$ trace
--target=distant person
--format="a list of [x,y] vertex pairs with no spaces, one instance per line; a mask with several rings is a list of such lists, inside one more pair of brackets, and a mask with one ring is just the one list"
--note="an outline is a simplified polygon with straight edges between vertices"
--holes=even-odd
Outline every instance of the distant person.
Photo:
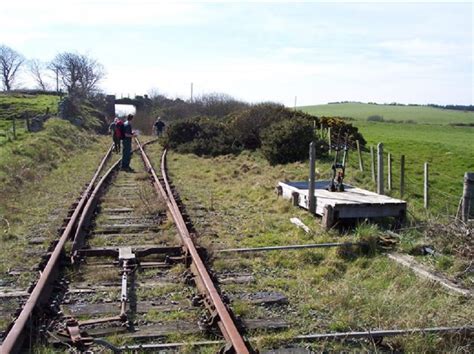
[[131,113],[127,117],[127,121],[123,125],[122,154],[122,158],[121,169],[128,172],[135,172],[130,166],[131,154],[132,143],[132,139],[135,135],[132,129],[132,125],[131,123],[134,117]]
[[122,138],[123,122],[117,117],[115,117],[109,127],[109,132],[111,133],[114,146],[113,149],[115,153],[119,153],[120,151],[120,141]]
[[161,120],[161,117],[158,117],[154,124],[154,129],[155,133],[157,136],[161,136],[163,133],[165,127],[165,123]]

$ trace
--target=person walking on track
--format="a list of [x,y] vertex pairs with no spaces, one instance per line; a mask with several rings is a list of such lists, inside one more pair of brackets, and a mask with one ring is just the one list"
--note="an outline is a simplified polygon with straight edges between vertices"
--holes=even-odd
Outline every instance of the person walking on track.
[[114,146],[113,150],[114,150],[115,153],[120,153],[120,146],[121,144],[123,123],[118,117],[115,117],[114,121],[110,124],[109,128],[109,132],[111,133]]
[[163,132],[165,127],[165,123],[161,120],[161,117],[157,117],[157,119],[154,124],[154,127],[155,133],[157,136],[161,136]]
[[135,172],[130,166],[131,154],[132,143],[132,139],[135,135],[132,129],[132,125],[131,123],[134,117],[133,115],[129,114],[127,117],[127,121],[124,123],[123,128],[122,151],[122,156],[121,169],[128,172]]

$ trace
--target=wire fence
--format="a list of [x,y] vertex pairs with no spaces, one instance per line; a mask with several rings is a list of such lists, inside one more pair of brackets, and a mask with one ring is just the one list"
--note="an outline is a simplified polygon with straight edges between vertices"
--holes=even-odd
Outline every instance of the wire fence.
[[[427,212],[434,216],[455,216],[460,212],[463,189],[464,172],[458,176],[451,175],[439,170],[436,163],[429,164],[429,169],[428,178],[425,182],[424,167],[425,161],[404,160],[406,165],[402,173],[401,164],[401,155],[391,153],[391,164],[389,173],[388,160],[388,152],[383,151],[384,171],[383,179],[385,187],[385,194],[393,197],[402,199],[407,201],[409,208],[416,212]],[[348,162],[348,167],[354,170],[358,170],[365,178],[370,177],[373,182],[372,173],[372,163],[375,168],[375,181],[377,181],[377,147],[372,147],[375,152],[373,156],[367,146],[365,151],[360,151],[361,162],[359,158],[359,153],[356,149],[351,151],[351,156]],[[378,184],[372,182],[375,192]],[[401,174],[403,173],[403,185],[401,185]],[[390,190],[388,190],[388,179],[390,178]],[[360,164],[363,168],[363,171],[360,170]]]

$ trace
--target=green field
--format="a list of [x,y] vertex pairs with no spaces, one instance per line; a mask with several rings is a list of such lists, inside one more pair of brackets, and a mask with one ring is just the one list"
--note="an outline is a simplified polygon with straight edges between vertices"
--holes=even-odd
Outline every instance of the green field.
[[41,94],[35,95],[15,93],[11,94],[1,93],[0,96],[0,146],[13,139],[13,126],[12,119],[16,118],[17,138],[22,139],[26,133],[24,118],[23,117],[24,113],[28,114],[30,118],[36,115],[45,113],[49,108],[49,113],[54,115],[57,114],[59,96]]
[[424,106],[399,106],[357,103],[342,103],[338,104],[330,104],[307,106],[298,107],[303,111],[318,116],[335,116],[350,117],[359,120],[365,120],[372,115],[380,115],[386,120],[405,121],[410,120],[418,123],[429,124],[474,123],[474,112],[468,112],[442,109]]
[[[474,171],[474,127],[462,127],[449,125],[455,123],[474,123],[474,112],[467,112],[420,106],[399,106],[353,103],[341,103],[300,107],[303,111],[320,116],[341,116],[355,118],[353,124],[358,127],[367,142],[367,147],[376,145],[381,141],[384,145],[385,159],[390,152],[393,159],[393,189],[389,194],[399,197],[400,156],[405,154],[406,164],[406,184],[404,197],[418,210],[423,210],[423,166],[425,162],[429,162],[430,178],[430,186],[431,212],[450,214],[455,214],[463,186],[463,178],[465,171]],[[411,120],[418,124],[379,122],[368,122],[367,117],[371,115],[381,115],[386,120],[404,121]],[[370,177],[370,155],[367,150],[363,155],[365,166],[364,178]],[[354,169],[358,166],[354,153],[350,163]],[[385,163],[385,174],[387,169]]]
[[[370,145],[374,146],[383,141],[385,153],[392,153],[393,164],[394,187],[392,193],[395,197],[399,195],[400,155],[405,155],[406,163],[406,197],[412,197],[411,201],[421,206],[423,191],[423,162],[429,162],[431,195],[432,205],[435,210],[455,212],[463,187],[463,178],[465,171],[474,171],[474,127],[460,127],[425,125],[417,125],[365,122],[355,122]],[[371,156],[366,152],[363,156],[365,160],[366,174],[370,174],[369,165]],[[356,164],[356,157],[352,154],[351,164]]]

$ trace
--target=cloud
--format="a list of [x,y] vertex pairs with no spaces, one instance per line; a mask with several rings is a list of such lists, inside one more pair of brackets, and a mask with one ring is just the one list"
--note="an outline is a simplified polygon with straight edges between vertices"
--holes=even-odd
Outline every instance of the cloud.
[[413,38],[409,39],[385,41],[379,43],[378,47],[385,49],[395,54],[403,56],[421,56],[425,57],[438,56],[445,56],[468,55],[472,47],[472,41],[470,45],[465,44],[444,42],[432,40],[428,40],[417,38]]

